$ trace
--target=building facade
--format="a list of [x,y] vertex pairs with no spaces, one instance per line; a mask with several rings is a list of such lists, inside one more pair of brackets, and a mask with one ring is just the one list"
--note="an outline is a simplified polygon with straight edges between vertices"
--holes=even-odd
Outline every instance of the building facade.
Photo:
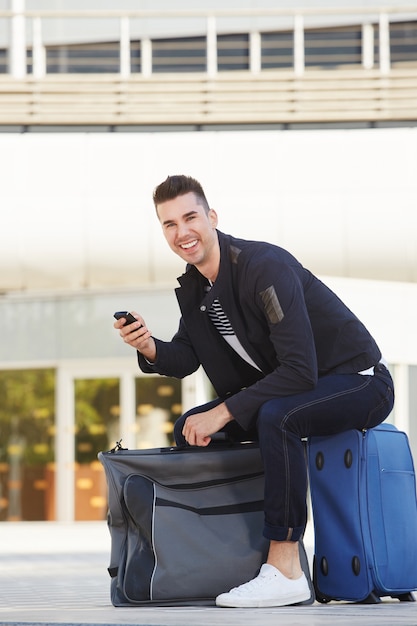
[[[292,3],[264,3],[265,11],[243,2],[239,13],[221,3],[177,3],[174,16],[167,3],[153,2],[148,14],[137,12],[136,3],[66,3],[49,1],[0,3],[0,168],[1,174],[0,287],[1,297],[0,386],[3,398],[0,414],[0,519],[99,519],[105,516],[105,484],[96,452],[112,447],[121,437],[126,447],[151,447],[171,444],[172,422],[185,409],[210,397],[211,389],[201,371],[183,381],[140,375],[133,351],[122,343],[112,327],[114,310],[133,309],[141,312],[155,335],[168,340],[177,328],[179,314],[173,290],[184,267],[165,244],[151,201],[152,189],[169,174],[184,173],[198,177],[220,218],[219,229],[243,237],[268,240],[288,249],[341,296],[374,334],[396,380],[396,407],[389,419],[407,431],[417,452],[417,336],[413,329],[417,313],[417,128],[417,66],[416,15],[392,2],[389,16],[369,3],[352,3],[347,14],[310,7],[302,16]],[[81,8],[93,13],[83,17]]]

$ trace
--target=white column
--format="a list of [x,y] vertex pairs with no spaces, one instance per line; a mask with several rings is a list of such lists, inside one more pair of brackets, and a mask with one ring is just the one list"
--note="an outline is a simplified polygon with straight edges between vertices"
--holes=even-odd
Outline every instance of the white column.
[[120,74],[122,78],[129,78],[131,74],[130,47],[130,31],[129,16],[122,16],[120,19]]
[[250,59],[250,72],[257,74],[261,72],[261,36],[258,31],[254,31],[250,33],[249,47]]
[[136,418],[135,380],[135,376],[129,371],[123,373],[120,379],[120,437],[122,440],[122,447],[124,447],[132,449],[136,447],[136,434],[134,429]]
[[11,19],[11,32],[10,55],[10,73],[13,78],[20,79],[24,78],[26,74],[26,47],[25,24],[25,18],[24,14],[25,6],[25,0],[12,0],[11,4],[11,8],[13,15]]
[[379,54],[380,70],[381,74],[388,74],[390,71],[390,45],[389,22],[388,13],[381,13],[379,21]]
[[373,25],[369,23],[362,25],[362,67],[365,69],[372,69],[374,66],[374,32]]
[[393,372],[393,376],[395,388],[395,403],[394,408],[395,424],[398,429],[409,433],[409,427],[409,366],[406,364],[395,364]]
[[152,75],[152,43],[150,38],[145,38],[141,40],[141,73],[144,77],[148,77]]
[[301,76],[304,74],[305,66],[305,57],[304,34],[304,20],[302,15],[297,14],[294,18],[294,36],[293,40],[294,58],[294,72],[297,76]]
[[32,61],[33,65],[32,70],[34,78],[43,78],[46,74],[46,51],[44,46],[42,42],[42,25],[40,16],[33,19],[33,38]]
[[75,487],[74,482],[75,478],[74,465],[75,456],[74,427],[75,416],[74,385],[72,376],[58,365],[56,372],[55,405],[56,435],[55,442],[55,495],[56,521],[70,522],[74,520],[75,508]]
[[202,368],[199,368],[196,372],[182,380],[181,390],[182,400],[182,411],[183,413],[192,408],[206,403],[210,400],[207,391],[208,383]]
[[210,384],[206,376],[202,367],[200,367],[195,373],[195,405],[198,405],[206,403],[210,400],[208,390],[209,392]]
[[218,68],[217,65],[217,40],[216,21],[214,16],[209,16],[207,19],[207,43],[206,47],[207,59],[207,73],[210,78],[216,76]]

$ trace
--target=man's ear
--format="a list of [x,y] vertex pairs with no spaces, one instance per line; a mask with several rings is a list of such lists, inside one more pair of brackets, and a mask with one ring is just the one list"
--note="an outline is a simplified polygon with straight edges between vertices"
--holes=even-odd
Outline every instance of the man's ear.
[[210,209],[208,214],[209,220],[210,223],[213,228],[216,228],[218,223],[218,217],[216,212],[214,209]]

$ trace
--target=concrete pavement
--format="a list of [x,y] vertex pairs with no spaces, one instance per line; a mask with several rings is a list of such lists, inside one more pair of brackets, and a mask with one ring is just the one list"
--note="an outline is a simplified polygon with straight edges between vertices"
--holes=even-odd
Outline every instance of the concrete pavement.
[[[110,579],[107,572],[110,546],[110,539],[105,522],[80,522],[72,524],[25,522],[18,523],[2,522],[0,526],[0,623],[12,626],[45,625],[118,625],[133,624],[137,626],[254,626],[352,626],[352,622],[357,626],[417,626],[417,603],[403,603],[386,599],[380,605],[358,605],[346,603],[315,604],[308,606],[267,609],[222,609],[214,607],[166,607],[114,608],[109,599]],[[312,545],[311,534],[306,536],[306,547],[311,557]]]

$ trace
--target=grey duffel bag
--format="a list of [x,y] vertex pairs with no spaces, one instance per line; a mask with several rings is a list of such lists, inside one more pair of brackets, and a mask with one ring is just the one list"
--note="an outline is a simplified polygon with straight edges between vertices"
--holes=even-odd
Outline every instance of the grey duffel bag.
[[[126,450],[118,446],[112,451],[99,453],[98,457],[104,467],[107,479],[109,508],[108,523],[111,536],[111,554],[109,570],[111,578],[111,600],[114,606],[213,604],[216,596],[255,577],[266,557],[269,542],[262,536],[263,522],[263,467],[258,446],[255,442],[229,445],[211,445],[206,448],[178,447],[143,450]],[[304,546],[300,541],[300,553],[304,571],[310,583],[311,599],[303,604],[315,601]]]

